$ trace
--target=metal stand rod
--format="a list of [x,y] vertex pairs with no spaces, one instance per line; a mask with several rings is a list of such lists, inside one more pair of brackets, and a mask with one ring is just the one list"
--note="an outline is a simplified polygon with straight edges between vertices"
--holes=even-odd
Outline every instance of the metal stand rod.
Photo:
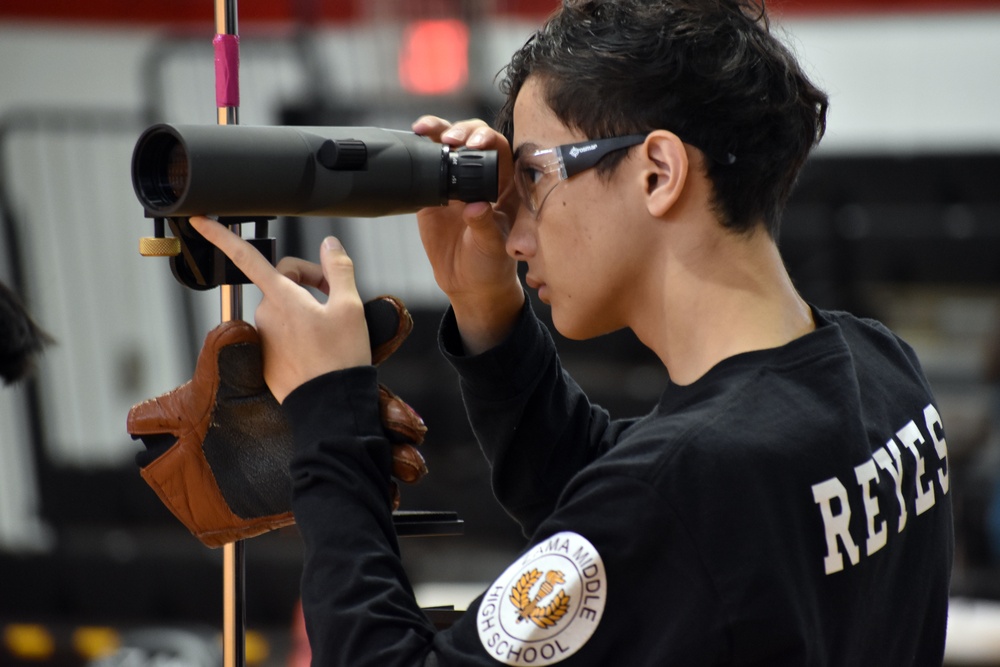
[[[223,659],[224,667],[245,667],[246,612],[245,595],[245,542],[241,540],[223,546]],[[222,322],[242,318],[242,288],[237,285],[221,285],[221,300]]]
[[245,648],[245,560],[245,541],[238,541],[224,546],[224,579],[223,586],[224,602],[223,635],[223,649],[224,667],[243,667],[246,661]]
[[[238,125],[239,91],[238,71],[239,65],[237,15],[237,0],[215,0],[215,12],[216,34],[215,40],[217,121],[219,125]],[[245,542],[238,541],[223,546],[223,657],[224,667],[244,667],[246,660],[245,652],[246,640],[245,575]],[[221,285],[220,290],[221,322],[243,318],[242,288],[238,285]],[[240,233],[240,225],[233,225],[233,231]]]

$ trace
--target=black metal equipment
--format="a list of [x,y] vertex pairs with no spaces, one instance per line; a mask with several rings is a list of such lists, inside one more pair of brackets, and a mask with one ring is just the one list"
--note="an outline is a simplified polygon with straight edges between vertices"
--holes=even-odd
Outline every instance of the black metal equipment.
[[138,199],[151,216],[189,216],[209,213],[224,216],[269,217],[287,215],[374,217],[406,213],[456,200],[468,202],[497,200],[497,164],[496,151],[456,150],[408,132],[366,127],[220,126],[158,124],[146,130],[137,141],[132,164],[132,181]]
[[[497,151],[455,150],[411,133],[370,127],[316,127],[158,124],[147,129],[137,141],[132,160],[132,182],[137,197],[154,224],[154,236],[141,240],[140,253],[150,256],[170,256],[174,276],[184,285],[197,290],[247,282],[235,266],[187,223],[190,215],[211,214],[230,224],[254,222],[257,230],[250,242],[274,262],[274,239],[267,238],[267,221],[280,215],[310,215],[374,217],[413,212],[425,207],[443,205],[450,201],[496,201],[498,188]],[[165,234],[168,224],[173,236]]]

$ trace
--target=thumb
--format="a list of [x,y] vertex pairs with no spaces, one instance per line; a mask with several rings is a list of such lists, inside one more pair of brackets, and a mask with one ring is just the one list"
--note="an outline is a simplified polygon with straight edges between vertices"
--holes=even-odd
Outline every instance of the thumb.
[[357,289],[353,263],[338,239],[333,236],[325,238],[321,246],[320,261],[325,280],[329,288],[327,301],[324,308],[326,314],[323,335],[326,341],[323,354],[330,355],[329,359],[334,362],[328,368],[332,370],[371,364],[371,347],[363,303]]
[[352,293],[357,294],[357,290],[353,263],[340,241],[335,237],[331,236],[324,239],[321,248],[320,262],[324,276],[329,287],[329,293],[332,298],[335,294]]
[[507,237],[509,230],[506,217],[502,214],[498,215],[493,206],[485,202],[475,202],[467,205],[463,211],[463,220],[482,248],[487,249],[492,252],[506,253],[505,248]]

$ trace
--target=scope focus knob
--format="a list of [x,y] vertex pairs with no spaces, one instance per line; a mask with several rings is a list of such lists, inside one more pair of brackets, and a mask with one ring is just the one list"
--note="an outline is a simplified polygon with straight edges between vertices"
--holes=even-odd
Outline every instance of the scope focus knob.
[[321,146],[317,152],[317,161],[323,166],[331,170],[359,170],[365,167],[367,163],[367,146],[363,141],[351,139],[336,140],[328,139]]

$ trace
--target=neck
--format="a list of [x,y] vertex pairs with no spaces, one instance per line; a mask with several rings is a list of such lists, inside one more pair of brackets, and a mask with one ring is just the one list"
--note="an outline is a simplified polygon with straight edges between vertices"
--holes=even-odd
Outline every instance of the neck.
[[[745,352],[781,346],[813,330],[815,326],[810,309],[794,288],[772,239],[761,228],[750,236],[737,236],[720,230],[693,243],[674,243],[663,246],[672,249],[659,265],[662,269],[653,280],[655,284],[647,295],[646,307],[632,327],[639,339],[654,351],[667,368],[673,382],[684,385],[695,381],[723,359]],[[650,302],[659,305],[649,309]]]

